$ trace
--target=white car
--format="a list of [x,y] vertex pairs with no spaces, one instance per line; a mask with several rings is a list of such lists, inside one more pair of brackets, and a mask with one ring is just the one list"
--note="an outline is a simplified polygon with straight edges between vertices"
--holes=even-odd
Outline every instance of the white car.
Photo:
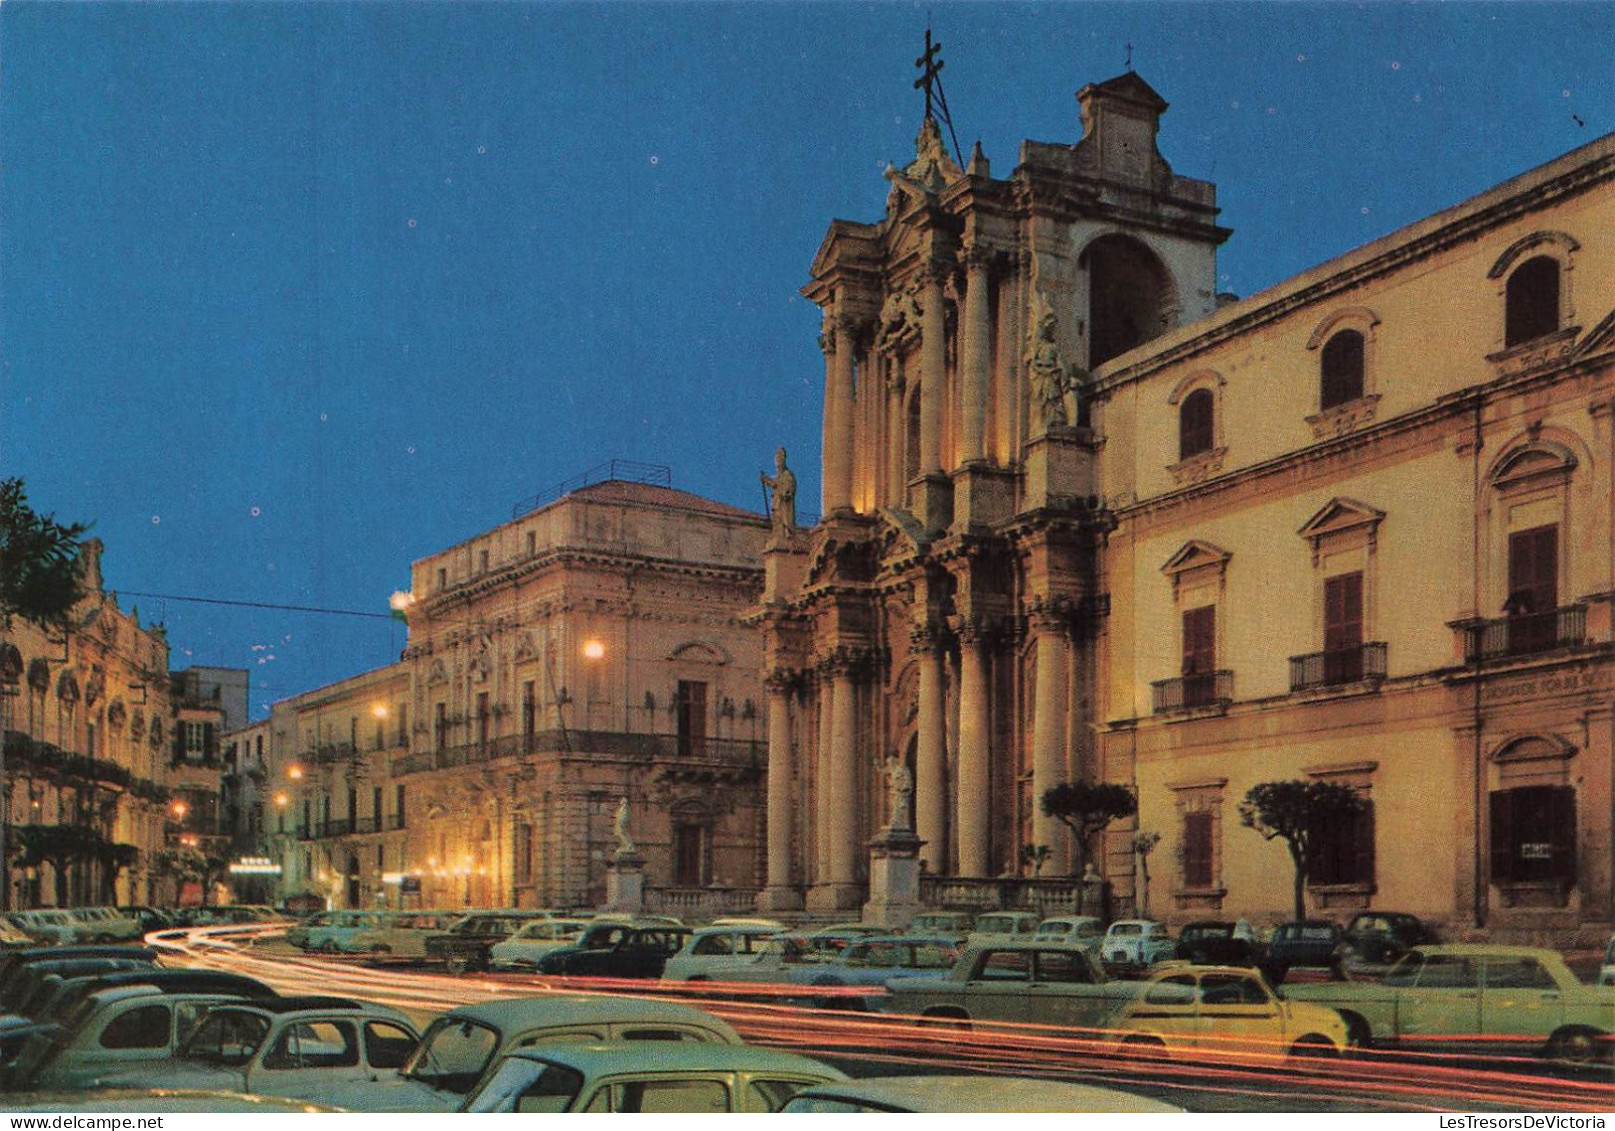
[[1056,941],[1070,943],[1081,946],[1090,951],[1096,959],[1100,957],[1100,949],[1106,930],[1102,920],[1093,916],[1072,915],[1047,918],[1039,923],[1033,937],[1035,941]]
[[110,907],[85,907],[70,910],[69,914],[81,924],[80,940],[93,943],[103,943],[129,941],[141,938],[144,932],[138,919],[125,916]]
[[11,913],[9,921],[39,943],[47,945],[65,945],[88,941],[84,931],[84,925],[65,910],[55,909],[38,909]]
[[983,914],[978,917],[968,936],[968,942],[972,944],[1021,941],[1031,938],[1039,926],[1039,917],[1033,912],[1001,911]]
[[339,1107],[368,1112],[453,1112],[509,1052],[530,1047],[603,1041],[740,1044],[740,1036],[724,1021],[699,1009],[671,1001],[610,995],[547,994],[537,997],[509,999],[459,1006],[434,1020],[402,1069],[375,1082],[351,1082],[322,1092],[318,1098]]
[[171,1059],[151,1062],[136,1069],[102,1074],[93,1086],[204,1089],[317,1100],[341,1086],[372,1083],[395,1075],[416,1045],[419,1032],[405,1015],[386,1006],[333,997],[295,997],[218,1006],[209,1012]]
[[589,919],[556,919],[536,920],[525,925],[512,937],[493,945],[489,952],[489,967],[494,970],[536,970],[539,960],[546,954],[560,947],[573,944],[580,939],[585,929],[592,924]]
[[1156,962],[1174,958],[1176,946],[1163,923],[1144,919],[1130,919],[1112,922],[1101,945],[1101,959],[1108,967],[1145,968]]
[[685,981],[724,980],[736,973],[742,973],[755,963],[767,940],[778,934],[777,929],[765,926],[706,927],[695,932],[681,949],[667,959],[661,976],[666,980]]
[[353,952],[366,954],[378,961],[388,959],[424,959],[426,955],[425,942],[428,937],[443,933],[465,916],[465,912],[423,911],[381,913],[374,925],[355,931],[346,944]]

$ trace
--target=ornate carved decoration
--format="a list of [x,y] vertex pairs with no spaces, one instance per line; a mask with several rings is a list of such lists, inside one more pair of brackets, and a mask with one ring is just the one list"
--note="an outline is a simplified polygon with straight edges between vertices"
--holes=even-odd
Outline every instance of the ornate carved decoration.
[[1077,389],[1087,374],[1074,364],[1066,361],[1056,341],[1057,316],[1043,292],[1033,284],[1033,317],[1024,358],[1027,369],[1027,378],[1033,406],[1045,427],[1064,427],[1078,419]]
[[1198,484],[1222,472],[1227,451],[1227,447],[1217,447],[1207,451],[1198,453],[1167,468],[1177,486],[1182,487]]
[[1337,405],[1305,418],[1311,429],[1315,439],[1323,440],[1346,435],[1374,421],[1380,398],[1379,394],[1369,394],[1357,399]]
[[1581,326],[1568,326],[1563,329],[1487,356],[1487,361],[1493,364],[1501,377],[1513,377],[1569,360]]

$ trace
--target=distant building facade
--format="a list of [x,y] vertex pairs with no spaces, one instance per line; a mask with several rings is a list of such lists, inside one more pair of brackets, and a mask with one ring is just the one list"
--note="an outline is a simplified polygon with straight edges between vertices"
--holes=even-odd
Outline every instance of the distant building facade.
[[1040,845],[1053,851],[1046,875],[1070,868],[1069,837],[1037,805],[1046,788],[1068,779],[1117,781],[1137,789],[1139,817],[1115,823],[1093,848],[1120,910],[1143,909],[1136,835],[1157,834],[1148,911],[1177,921],[1210,916],[1289,917],[1288,854],[1240,824],[1239,803],[1258,781],[1301,778],[1349,784],[1370,802],[1362,816],[1327,829],[1310,901],[1328,915],[1371,905],[1417,912],[1455,929],[1516,937],[1607,933],[1615,890],[1611,869],[1612,658],[1615,264],[1604,237],[1615,219],[1615,138],[1603,140],[1242,302],[1215,295],[1215,190],[1173,173],[1154,145],[1163,99],[1131,73],[1080,91],[1084,132],[1076,146],[1027,142],[1009,179],[995,179],[981,153],[955,166],[929,120],[877,223],[833,222],[804,292],[825,310],[824,514],[817,527],[771,540],[757,621],[764,629],[770,707],[767,906],[850,909],[864,898],[864,845],[891,817],[884,769],[900,760],[912,774],[912,825],[926,842],[926,895],[939,903],[995,900]]
[[80,555],[85,597],[69,614],[64,630],[47,632],[18,617],[0,629],[0,723],[4,730],[4,757],[0,780],[0,818],[6,821],[5,901],[11,907],[170,900],[176,895],[172,879],[155,866],[173,831],[170,767],[174,719],[168,671],[169,648],[162,626],[141,625],[137,610],[121,611],[115,594],[105,591],[101,573],[102,541],[89,538]]
[[287,793],[282,851],[287,889],[312,889],[337,906],[599,906],[605,899],[607,866],[619,847],[614,816],[627,797],[630,835],[657,905],[688,911],[752,906],[761,878],[765,752],[760,634],[740,619],[762,590],[761,551],[769,527],[766,518],[660,485],[609,480],[588,484],[470,541],[414,563],[408,605],[409,641],[400,663],[276,705],[271,719],[271,791]]

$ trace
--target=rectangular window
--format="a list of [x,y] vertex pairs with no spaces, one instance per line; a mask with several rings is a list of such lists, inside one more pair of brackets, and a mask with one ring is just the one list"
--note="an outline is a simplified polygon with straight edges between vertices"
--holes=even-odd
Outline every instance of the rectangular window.
[[476,724],[477,744],[479,749],[486,750],[490,735],[490,721],[489,692],[477,693],[476,702]]
[[401,702],[396,708],[396,714],[398,725],[396,742],[399,747],[406,747],[408,743],[408,728],[407,705]]
[[1503,611],[1509,618],[1508,651],[1514,654],[1527,653],[1552,649],[1557,645],[1557,544],[1558,532],[1555,524],[1509,534],[1508,595]]
[[1328,820],[1314,832],[1308,880],[1315,885],[1365,885],[1374,883],[1375,854],[1374,849],[1374,814],[1372,802],[1367,802],[1361,812],[1350,818]]
[[1186,813],[1184,819],[1183,870],[1185,888],[1210,888],[1214,882],[1213,833],[1212,813],[1208,811]]
[[1183,702],[1185,706],[1203,706],[1214,702],[1216,698],[1216,606],[1203,606],[1183,611],[1182,617],[1182,644]]
[[514,855],[515,880],[519,884],[526,884],[532,882],[532,872],[533,834],[532,825],[518,824],[515,828]]
[[1324,681],[1329,684],[1348,683],[1363,679],[1363,661],[1362,657],[1363,625],[1362,572],[1353,572],[1326,579],[1324,589]]
[[406,786],[398,783],[395,788],[395,823],[398,828],[406,828]]
[[372,801],[373,805],[372,813],[375,823],[375,827],[379,830],[382,826],[383,804],[383,789],[379,786],[374,786]]
[[535,682],[529,679],[523,682],[521,703],[522,717],[522,734],[524,738],[524,751],[532,752],[534,737],[536,733],[536,712],[537,708]]
[[436,749],[440,751],[447,749],[448,724],[446,702],[439,701],[435,705],[435,715],[434,730]]
[[1531,786],[1493,792],[1490,796],[1492,882],[1558,882],[1571,885],[1575,879],[1576,796],[1574,786]]
[[674,829],[674,885],[680,887],[705,887],[705,853],[706,831],[703,826],[681,825]]
[[680,680],[676,692],[677,732],[677,747],[679,755],[700,755],[705,753],[705,740],[707,736],[707,686],[705,682]]

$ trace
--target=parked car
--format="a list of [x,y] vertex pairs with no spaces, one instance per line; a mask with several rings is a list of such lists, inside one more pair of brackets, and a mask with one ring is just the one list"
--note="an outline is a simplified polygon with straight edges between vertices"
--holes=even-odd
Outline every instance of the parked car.
[[67,945],[89,941],[84,932],[84,925],[64,910],[50,908],[13,912],[9,917],[11,923],[39,943],[50,945]]
[[492,946],[489,951],[489,966],[495,970],[536,970],[540,958],[556,949],[574,944],[580,939],[589,925],[589,920],[567,918],[535,920],[526,924],[513,936]]
[[433,935],[444,933],[465,916],[465,912],[427,911],[382,912],[373,926],[356,931],[349,943],[354,952],[365,954],[378,961],[393,959],[420,960],[426,958],[426,941]]
[[488,969],[490,950],[496,944],[515,935],[528,922],[556,917],[552,911],[493,911],[471,913],[455,923],[443,934],[429,935],[425,942],[425,956],[430,961],[442,961],[448,973],[456,974]]
[[1044,942],[1065,942],[1079,945],[1089,950],[1097,960],[1100,956],[1100,950],[1105,933],[1105,923],[1096,916],[1073,915],[1046,918],[1040,922],[1033,936],[1033,941]]
[[669,980],[680,981],[726,980],[731,974],[752,963],[768,939],[779,933],[780,928],[772,926],[714,926],[696,930],[676,953],[667,958],[661,976]]
[[972,912],[956,911],[926,911],[915,915],[908,925],[908,932],[918,935],[966,937],[974,927],[975,916]]
[[68,945],[11,949],[0,955],[0,1006],[11,1005],[20,980],[26,978],[30,969],[40,963],[85,958],[109,958],[155,964],[157,954],[154,948],[113,945]]
[[1137,990],[1136,983],[1111,981],[1084,947],[1071,944],[1026,941],[968,946],[950,971],[940,977],[892,979],[886,983],[889,1012],[941,1020],[1023,1022],[1096,1028],[1104,1026]]
[[1511,1044],[1563,1061],[1608,1063],[1615,1029],[1615,989],[1581,983],[1555,951],[1537,948],[1452,944],[1415,946],[1378,982],[1357,980],[1286,986],[1285,997],[1332,1007],[1344,1017],[1354,1043],[1431,1049],[1479,1047],[1495,1054]]
[[172,1058],[100,1076],[95,1086],[195,1088],[316,1099],[343,1085],[376,1081],[395,1072],[405,1061],[419,1038],[414,1024],[403,1014],[385,1006],[332,997],[289,997],[269,1001],[222,1005],[210,1010]]
[[311,1102],[216,1091],[153,1088],[105,1089],[90,1093],[80,1091],[13,1093],[4,1097],[7,1112],[62,1113],[162,1114],[167,1113],[202,1115],[245,1113],[256,1114],[328,1113],[340,1110]]
[[1264,975],[1272,986],[1281,985],[1292,967],[1334,967],[1337,963],[1336,950],[1344,934],[1337,923],[1327,920],[1300,920],[1283,923],[1274,930],[1261,965]]
[[682,1041],[719,1044],[740,1044],[740,1037],[727,1022],[696,1008],[673,1001],[612,995],[547,994],[539,997],[507,999],[459,1006],[434,1020],[398,1074],[373,1083],[361,1082],[331,1090],[321,1097],[336,1105],[362,1111],[453,1111],[507,1053],[527,1046],[608,1041]]
[[354,954],[364,952],[354,941],[380,926],[383,913],[374,911],[333,910],[319,912],[306,918],[286,932],[285,941],[303,950],[328,954]]
[[911,1076],[869,1077],[816,1085],[796,1093],[781,1110],[786,1114],[895,1113],[1181,1113],[1183,1109],[1118,1089],[1034,1078],[959,1075],[941,1076],[915,1075]]
[[1605,950],[1598,980],[1599,986],[1610,986],[1615,985],[1615,936],[1612,936]]
[[1180,930],[1174,954],[1177,959],[1201,964],[1249,966],[1258,964],[1261,949],[1251,925],[1244,920],[1234,921],[1201,921],[1189,923]]
[[693,933],[690,928],[656,925],[648,926],[614,923],[601,923],[589,928],[577,943],[554,950],[538,959],[538,973],[553,975],[623,978],[661,978],[668,958],[682,949]]
[[120,906],[117,910],[126,917],[135,919],[140,925],[143,935],[152,931],[174,929],[180,925],[176,914],[167,910],[145,905]]
[[1033,912],[1002,911],[988,913],[978,916],[968,936],[968,942],[982,943],[1022,939],[1034,935],[1039,924],[1039,916]]
[[851,993],[815,996],[812,1003],[819,1007],[853,1009],[884,1008],[885,986],[889,980],[918,977],[936,977],[955,966],[962,949],[961,943],[950,937],[903,936],[869,938],[852,943],[831,962],[805,967],[797,979],[812,987],[874,987],[879,991],[871,995]]
[[0,950],[27,948],[37,945],[33,937],[14,923],[8,917],[0,916]]
[[8,1086],[41,1089],[83,1088],[108,1072],[173,1057],[182,1042],[211,1007],[229,1001],[268,1000],[276,996],[273,990],[252,978],[216,971],[161,971],[145,982],[129,983],[111,977],[60,1013],[63,1021],[40,1026],[28,1037],[6,1076]]
[[625,1042],[522,1049],[505,1058],[476,1092],[468,1096],[460,1111],[485,1113],[616,1112],[649,1113],[769,1113],[778,1111],[798,1091],[818,1083],[846,1079],[841,1071],[807,1057],[777,1049],[740,1045]]
[[82,925],[81,940],[96,943],[107,943],[140,939],[143,933],[138,918],[123,915],[112,907],[97,906],[71,909],[69,914]]
[[1107,969],[1119,973],[1133,973],[1140,972],[1157,962],[1175,957],[1175,945],[1164,924],[1148,919],[1129,919],[1112,922],[1101,945],[1102,959]]
[[1435,932],[1414,915],[1396,912],[1367,911],[1359,913],[1349,923],[1336,950],[1337,966],[1347,974],[1360,973],[1377,967],[1382,968],[1394,963],[1413,947],[1440,942]]
[[1273,992],[1255,969],[1234,966],[1173,964],[1151,970],[1137,994],[1127,1002],[1110,1027],[1127,1033],[1122,1047],[1152,1054],[1163,1052],[1222,1052],[1248,1056],[1253,1050],[1288,1055],[1334,1055],[1349,1046],[1347,1025],[1336,1011],[1313,1003],[1286,1000]]
[[17,971],[15,977],[8,980],[2,1000],[8,1012],[32,1018],[36,1015],[32,1011],[50,993],[68,979],[100,975],[128,969],[152,969],[154,964],[149,957],[137,953],[113,956],[52,958],[28,964]]

